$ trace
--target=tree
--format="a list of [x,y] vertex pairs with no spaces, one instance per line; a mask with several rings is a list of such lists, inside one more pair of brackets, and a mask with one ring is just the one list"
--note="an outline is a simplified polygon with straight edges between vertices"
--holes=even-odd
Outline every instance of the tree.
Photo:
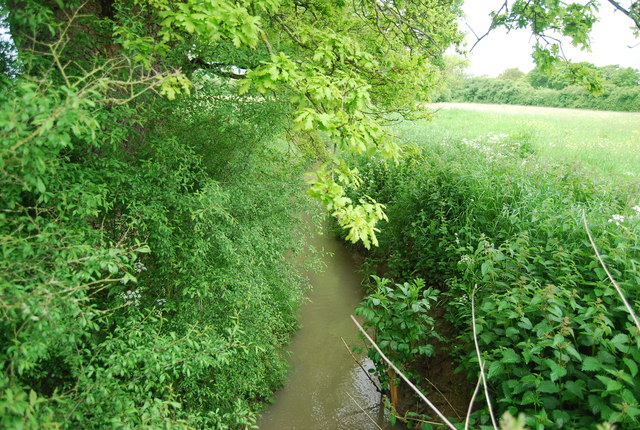
[[523,79],[526,75],[525,73],[516,68],[509,68],[502,72],[498,77],[498,79],[515,81],[519,81]]
[[[568,38],[571,44],[582,49],[588,49],[590,42],[590,33],[597,18],[595,12],[603,5],[604,1],[591,0],[586,2],[571,2],[552,0],[505,0],[499,8],[492,13],[492,22],[490,28],[485,35],[479,37],[477,43],[493,29],[501,26],[508,30],[515,29],[529,29],[536,41],[533,54],[534,61],[545,73],[550,70],[562,59],[565,64],[565,70],[570,76],[569,81],[586,86],[592,93],[598,93],[602,91],[602,80],[598,73],[594,73],[593,68],[572,64],[565,56],[562,49],[562,38]],[[634,0],[629,1],[627,7],[621,2],[610,0],[606,1],[629,18],[636,29],[636,35],[640,30],[640,3]]]
[[[375,223],[385,216],[380,205],[357,192],[359,176],[349,163],[357,154],[392,159],[400,152],[384,125],[388,114],[410,115],[412,100],[425,99],[442,76],[435,63],[447,46],[460,40],[456,27],[458,1],[397,4],[334,1],[110,0],[1,1],[17,51],[17,58],[3,55],[5,78],[0,86],[0,242],[4,259],[0,260],[0,428],[96,428],[106,426],[137,428],[248,428],[255,424],[255,412],[284,378],[285,362],[282,351],[293,329],[302,285],[284,258],[300,247],[291,213],[302,211],[298,195],[302,164],[320,164],[310,188],[348,230],[350,239],[375,244]],[[297,148],[289,153],[278,146],[277,137],[284,137]]]
[[637,70],[630,67],[621,67],[617,65],[610,65],[599,68],[606,81],[618,87],[632,87],[640,85],[640,71]]
[[[291,168],[300,159],[262,151],[278,136],[286,136],[298,154],[314,155],[319,168],[312,174],[309,189],[348,231],[348,239],[375,246],[376,223],[386,218],[382,206],[357,190],[362,178],[351,162],[357,156],[397,159],[401,151],[385,125],[389,118],[411,117],[442,80],[442,53],[462,40],[456,24],[462,0],[380,1],[306,0],[1,0],[18,56],[3,55],[0,120],[0,231],[3,254],[0,282],[1,427],[77,427],[185,428],[250,427],[254,422],[255,403],[268,397],[284,371],[280,348],[295,325],[296,279],[282,262],[295,241],[290,235]],[[579,24],[574,40],[583,41],[591,21],[590,6],[566,8]],[[517,2],[523,22],[537,19],[523,2]],[[496,18],[496,24],[515,25],[510,16]],[[535,25],[552,26],[557,22],[549,18]]]

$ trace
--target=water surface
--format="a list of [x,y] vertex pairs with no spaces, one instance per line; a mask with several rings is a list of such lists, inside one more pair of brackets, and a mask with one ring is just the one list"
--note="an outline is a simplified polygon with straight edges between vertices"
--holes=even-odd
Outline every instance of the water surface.
[[[313,288],[308,295],[309,301],[304,304],[299,317],[302,327],[295,335],[290,346],[290,368],[288,384],[276,395],[275,403],[264,412],[258,423],[260,430],[325,430],[345,429],[362,430],[392,428],[385,424],[384,412],[380,402],[380,395],[345,347],[342,338],[351,346],[355,343],[362,344],[357,335],[357,329],[349,317],[363,296],[361,285],[362,278],[357,271],[357,265],[342,244],[328,234],[314,236],[312,242],[315,247],[330,252],[322,258],[327,268],[322,273],[308,273]],[[357,357],[362,366],[368,369],[373,365],[366,357]]]

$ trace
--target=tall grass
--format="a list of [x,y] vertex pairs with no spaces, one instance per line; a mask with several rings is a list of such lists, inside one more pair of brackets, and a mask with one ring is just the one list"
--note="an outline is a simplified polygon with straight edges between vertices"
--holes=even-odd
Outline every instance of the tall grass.
[[515,106],[459,104],[431,105],[437,112],[433,121],[413,121],[400,124],[395,128],[404,141],[413,142],[431,141],[435,142],[459,140],[463,138],[474,139],[489,133],[506,134],[531,144],[533,149],[543,157],[587,165],[608,176],[631,181],[640,180],[640,113],[603,112],[565,109]]

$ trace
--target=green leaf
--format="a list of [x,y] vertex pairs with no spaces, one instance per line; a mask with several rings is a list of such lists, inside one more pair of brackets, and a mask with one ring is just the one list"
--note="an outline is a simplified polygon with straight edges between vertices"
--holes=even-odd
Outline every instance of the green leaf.
[[558,364],[554,361],[550,359],[546,359],[545,362],[549,367],[551,369],[550,378],[553,382],[563,377],[567,374],[567,370],[563,367]]
[[560,391],[558,385],[555,383],[551,381],[546,380],[541,382],[537,389],[539,392],[546,393],[557,393]]
[[44,183],[40,177],[37,177],[36,180],[36,186],[37,190],[41,193],[44,193],[46,190]]
[[492,264],[491,261],[485,261],[481,266],[481,272],[483,276],[487,275],[488,273],[492,273],[494,269]]
[[564,385],[564,387],[567,391],[571,393],[580,399],[584,399],[584,390],[585,392],[584,386],[583,388],[584,382],[582,381],[567,381]]
[[523,316],[518,324],[518,326],[525,329],[530,330],[533,328],[533,325],[529,318]]
[[629,343],[629,339],[627,335],[622,333],[619,333],[611,339],[611,343],[620,351],[624,353],[628,352],[629,348],[628,341]]
[[487,374],[487,378],[491,379],[502,374],[504,371],[504,366],[501,361],[493,361],[489,364]]
[[605,401],[601,398],[603,397],[593,395],[589,395],[588,398],[588,402],[590,406],[593,413],[597,414],[602,411],[602,410],[605,405]]
[[579,361],[582,361],[582,357],[578,351],[572,345],[568,345],[565,349],[567,352]]
[[627,358],[623,358],[623,361],[627,366],[633,378],[634,377],[638,374],[638,366],[636,362],[631,359]]
[[582,369],[584,371],[597,371],[601,369],[602,369],[602,365],[599,360],[593,357],[586,357],[583,362]]
[[503,357],[501,361],[505,362],[506,363],[517,363],[521,362],[521,358],[519,354],[514,350],[509,348],[503,351],[502,350]]
[[612,379],[608,377],[601,375],[596,375],[596,378],[602,382],[606,387],[606,391],[610,392],[614,392],[619,390],[622,388],[622,384],[618,381]]

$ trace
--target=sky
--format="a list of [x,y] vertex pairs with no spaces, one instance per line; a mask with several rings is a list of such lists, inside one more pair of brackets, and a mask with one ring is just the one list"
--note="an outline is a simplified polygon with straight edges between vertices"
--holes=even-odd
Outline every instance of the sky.
[[[571,60],[590,62],[598,66],[614,64],[640,69],[640,39],[634,38],[631,28],[632,21],[606,2],[602,2],[598,16],[600,20],[594,26],[591,38],[592,43],[591,52],[584,52],[572,46],[568,40],[563,45],[565,53]],[[531,55],[534,42],[527,30],[513,31],[507,34],[504,29],[495,29],[477,45],[468,56],[470,64],[467,70],[470,75],[495,77],[508,68],[517,68],[526,73],[534,67]],[[491,19],[488,14],[492,10],[498,9],[503,2],[499,0],[465,0],[463,8],[467,17],[461,22],[461,29],[467,33],[467,50],[471,48],[476,38],[467,26],[467,24],[479,35],[484,34],[489,27]]]

